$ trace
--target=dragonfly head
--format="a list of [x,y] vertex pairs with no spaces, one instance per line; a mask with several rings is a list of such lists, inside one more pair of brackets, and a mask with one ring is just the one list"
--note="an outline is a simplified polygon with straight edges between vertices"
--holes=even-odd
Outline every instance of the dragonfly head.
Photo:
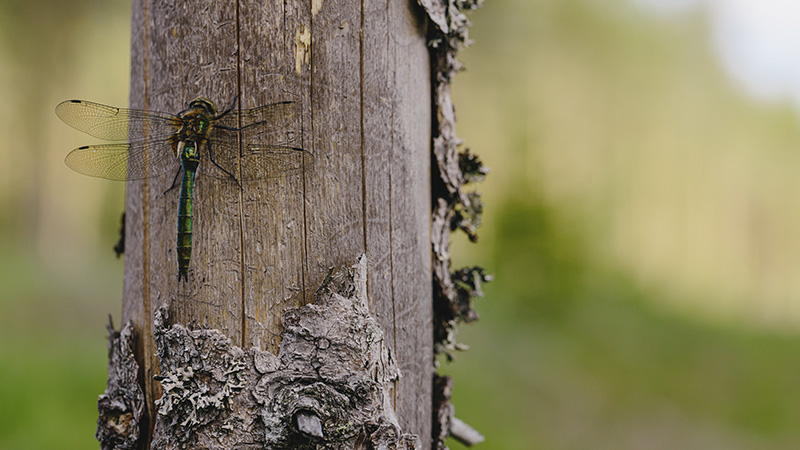
[[216,114],[216,107],[212,101],[204,97],[198,97],[189,103],[189,108],[187,109],[191,109],[198,108],[204,110],[208,115],[213,116]]

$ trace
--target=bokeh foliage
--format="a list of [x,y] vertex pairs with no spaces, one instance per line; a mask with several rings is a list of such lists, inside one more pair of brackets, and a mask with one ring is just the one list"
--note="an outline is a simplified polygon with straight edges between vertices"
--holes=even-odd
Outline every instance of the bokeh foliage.
[[800,162],[800,129],[795,111],[787,104],[762,104],[750,98],[723,72],[712,50],[705,19],[701,11],[665,18],[652,16],[624,0],[490,0],[472,17],[474,46],[461,54],[467,70],[456,78],[454,89],[461,138],[493,169],[484,186],[486,214],[478,246],[460,239],[455,246],[455,264],[481,263],[497,276],[478,305],[483,320],[461,328],[460,339],[472,348],[443,369],[454,376],[456,415],[487,434],[485,449],[790,449],[798,443],[799,395],[793,386],[800,373],[798,306],[800,208],[791,193],[800,191],[795,171]]

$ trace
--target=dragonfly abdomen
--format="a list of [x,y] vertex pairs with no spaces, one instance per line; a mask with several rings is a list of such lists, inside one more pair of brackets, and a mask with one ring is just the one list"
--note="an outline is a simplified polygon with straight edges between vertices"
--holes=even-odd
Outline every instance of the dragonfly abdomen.
[[193,190],[196,172],[199,162],[199,157],[196,143],[192,141],[182,141],[181,164],[183,173],[179,200],[178,217],[177,249],[178,265],[179,270],[178,278],[188,282],[188,269],[191,257],[192,243]]

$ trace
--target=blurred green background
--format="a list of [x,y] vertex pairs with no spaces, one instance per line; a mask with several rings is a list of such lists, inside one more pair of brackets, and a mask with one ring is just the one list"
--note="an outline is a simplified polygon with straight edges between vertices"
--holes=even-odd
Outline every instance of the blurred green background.
[[[709,20],[701,9],[670,15],[652,14],[630,0],[490,0],[472,16],[474,45],[460,54],[467,68],[453,84],[459,134],[494,171],[480,187],[487,207],[479,245],[455,238],[454,266],[481,264],[497,276],[477,305],[482,321],[461,328],[459,339],[472,347],[440,370],[454,376],[456,414],[486,435],[485,449],[795,449],[800,441],[800,231],[800,128],[796,111],[788,101],[767,103],[751,98],[722,68],[710,42]],[[124,201],[124,185],[80,176],[62,164],[66,151],[88,142],[56,119],[52,109],[61,100],[78,97],[120,106],[128,103],[130,9],[127,0],[0,0],[0,325],[0,449],[95,449],[96,396],[105,389],[105,325],[108,313],[119,316],[123,265],[112,254]]]

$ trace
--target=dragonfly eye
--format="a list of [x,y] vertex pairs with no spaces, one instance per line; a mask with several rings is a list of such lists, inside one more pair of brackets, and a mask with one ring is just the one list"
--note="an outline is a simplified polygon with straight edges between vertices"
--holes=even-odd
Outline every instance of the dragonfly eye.
[[189,103],[189,109],[195,108],[199,108],[205,110],[208,114],[212,116],[216,114],[216,108],[213,102],[208,99],[204,97],[198,97]]

